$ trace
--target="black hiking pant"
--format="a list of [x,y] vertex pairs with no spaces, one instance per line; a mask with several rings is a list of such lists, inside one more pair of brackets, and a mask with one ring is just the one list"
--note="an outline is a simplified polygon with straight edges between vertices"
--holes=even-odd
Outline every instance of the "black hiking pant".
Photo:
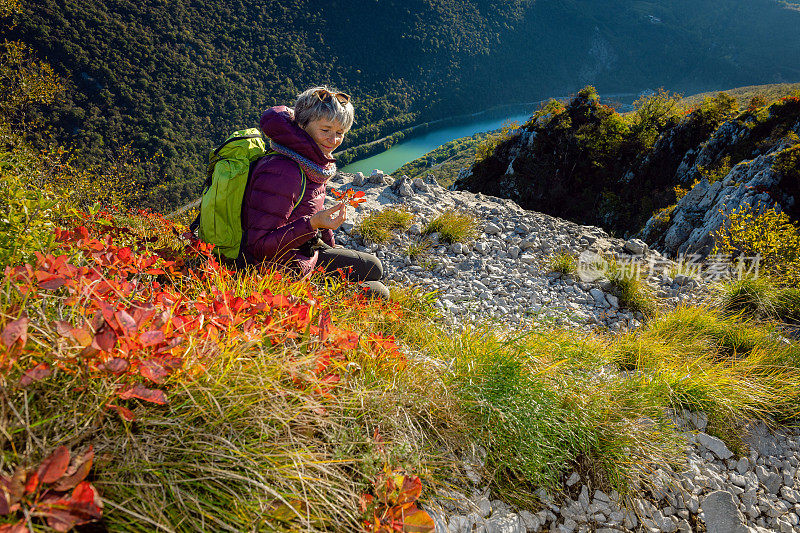
[[385,285],[379,280],[383,277],[383,267],[380,259],[371,254],[341,247],[333,248],[320,241],[313,246],[319,253],[317,264],[329,273],[341,271],[349,281],[358,282],[369,290],[374,295],[389,299],[389,292]]

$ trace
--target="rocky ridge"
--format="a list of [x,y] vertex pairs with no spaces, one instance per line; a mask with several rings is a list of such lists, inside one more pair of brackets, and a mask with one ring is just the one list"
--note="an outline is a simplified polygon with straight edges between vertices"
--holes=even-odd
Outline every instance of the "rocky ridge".
[[[525,207],[586,223],[596,224],[622,234],[636,236],[669,257],[697,253],[704,257],[712,251],[710,234],[720,228],[727,213],[747,203],[758,210],[774,208],[800,220],[800,182],[795,171],[776,170],[777,159],[800,146],[800,96],[789,96],[762,108],[754,105],[739,113],[729,97],[721,95],[706,104],[713,112],[701,108],[662,124],[653,147],[632,149],[629,145],[636,140],[629,134],[613,136],[610,132],[624,120],[611,109],[603,106],[591,91],[583,90],[563,108],[544,114],[544,109],[497,146],[488,157],[461,172],[454,187],[513,199]],[[680,199],[679,189],[690,192]]]
[[[383,260],[387,279],[438,291],[437,304],[455,327],[471,321],[492,321],[512,328],[538,321],[550,321],[564,326],[585,329],[602,328],[612,332],[638,327],[643,317],[622,307],[604,279],[585,276],[567,277],[548,271],[549,254],[562,250],[591,257],[593,253],[616,254],[631,265],[640,265],[661,306],[701,300],[720,271],[707,263],[694,265],[691,272],[677,273],[682,266],[650,249],[642,241],[615,239],[598,227],[584,226],[520,208],[513,201],[462,191],[448,191],[431,180],[396,178],[375,170],[370,176],[338,174],[330,184],[338,189],[364,190],[366,201],[358,212],[349,211],[347,221],[337,233],[338,244],[374,253]],[[615,492],[607,493],[595,487],[577,471],[568,476],[560,499],[540,489],[541,509],[521,510],[493,498],[480,477],[485,452],[478,446],[470,457],[462,458],[463,477],[469,485],[439,492],[427,508],[435,519],[438,533],[498,533],[602,531],[692,532],[800,532],[800,432],[787,430],[772,431],[762,424],[750,426],[744,439],[751,449],[749,456],[736,458],[723,442],[707,433],[704,416],[682,411],[672,414],[676,425],[685,432],[687,470],[678,472],[663,466],[654,469],[644,497],[626,500]],[[411,260],[404,252],[409,244],[417,241],[425,223],[449,207],[471,213],[481,222],[478,235],[471,243],[439,244],[435,234],[429,259]],[[359,218],[375,210],[403,206],[416,216],[408,232],[398,232],[387,246],[364,242],[353,229]]]
[[[386,279],[400,283],[416,285],[439,294],[436,304],[455,322],[499,321],[516,326],[535,320],[550,320],[562,325],[587,329],[600,327],[615,331],[639,327],[643,318],[641,313],[627,309],[621,304],[608,280],[592,275],[590,260],[597,260],[600,254],[615,255],[623,268],[637,269],[646,274],[646,282],[659,303],[667,306],[698,299],[708,291],[702,276],[719,276],[719,272],[700,264],[684,265],[666,258],[640,241],[613,238],[600,228],[580,225],[554,217],[522,209],[514,201],[461,191],[448,191],[431,179],[395,179],[377,170],[371,176],[339,174],[331,185],[365,191],[366,199],[358,213],[351,212],[336,239],[340,245],[374,253],[383,261]],[[428,237],[433,244],[429,254],[414,260],[407,255],[408,246],[419,241],[425,224],[447,209],[454,209],[472,214],[479,223],[478,237],[468,243],[441,243],[436,233]],[[414,214],[413,224],[407,232],[397,232],[387,246],[366,242],[353,230],[358,218],[385,207],[404,207]],[[580,257],[578,276],[566,276],[548,269],[551,255],[563,251]]]

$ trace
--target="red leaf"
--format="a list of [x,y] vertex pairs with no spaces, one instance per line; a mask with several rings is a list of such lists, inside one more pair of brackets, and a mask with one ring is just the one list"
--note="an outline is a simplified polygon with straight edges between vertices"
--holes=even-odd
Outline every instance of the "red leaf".
[[117,254],[118,258],[124,263],[126,264],[130,263],[132,257],[132,253],[129,247],[118,249]]
[[53,488],[58,491],[64,491],[72,489],[86,478],[92,466],[94,455],[93,447],[91,445],[86,452],[75,457],[65,475],[54,484]]
[[39,484],[39,476],[37,472],[34,472],[28,476],[25,485],[24,493],[29,494],[33,493],[38,488]]
[[401,531],[411,533],[430,533],[435,531],[435,523],[432,518],[427,512],[416,507],[416,505],[412,505],[411,507],[403,512],[401,516],[403,529]]
[[169,376],[170,372],[164,368],[161,364],[153,360],[147,360],[142,362],[139,371],[140,375],[158,384],[162,384],[165,378]]
[[365,192],[363,191],[356,191],[358,192],[354,192],[353,197],[356,198],[360,198],[365,196]]
[[117,334],[112,328],[106,325],[95,336],[92,344],[104,352],[111,352],[116,344],[117,340]]
[[25,524],[25,520],[24,518],[13,524],[6,524],[0,525],[0,533],[28,533],[28,529]]
[[327,340],[332,323],[330,312],[326,308],[320,312],[318,325],[320,330],[320,340],[323,341]]
[[7,325],[0,336],[4,345],[8,348],[20,339],[23,346],[27,341],[27,332],[29,320],[26,316],[11,322]]
[[69,322],[59,320],[53,322],[53,326],[55,327],[57,332],[60,336],[65,337],[71,336],[70,331],[73,328]]
[[110,404],[106,406],[106,407],[117,412],[119,416],[125,420],[131,422],[136,420],[135,416],[131,410],[125,407]]
[[403,476],[402,486],[397,498],[397,504],[402,504],[416,501],[420,496],[422,488],[422,484],[420,478],[417,476],[406,476]]
[[163,331],[159,330],[152,330],[141,334],[139,337],[139,341],[143,347],[153,346],[165,341],[165,336]]
[[98,508],[98,510],[103,507],[96,490],[89,482],[83,481],[74,489],[70,499],[70,503],[77,504],[90,508],[94,506]]
[[118,396],[122,399],[128,399],[135,398],[161,405],[167,404],[167,399],[165,394],[163,391],[156,389],[149,389],[141,384],[137,384],[131,387],[126,387],[117,392]]
[[64,285],[66,281],[63,276],[51,274],[49,272],[41,271],[37,271],[36,276],[39,287],[46,290],[54,290],[59,288]]
[[65,509],[68,505],[68,501],[63,499],[59,499],[44,505],[40,505],[40,509],[46,514],[48,525],[54,530],[61,533],[66,533],[75,526],[82,522],[82,518]]
[[105,370],[114,374],[122,374],[129,368],[130,364],[126,359],[115,357],[110,359],[103,364],[103,367]]
[[51,455],[42,462],[37,472],[39,478],[42,483],[52,483],[56,481],[64,475],[69,465],[70,457],[69,452],[65,446],[59,446]]
[[8,478],[0,475],[0,516],[5,516],[13,512],[22,496],[24,492],[24,485],[26,474],[25,469],[18,468],[12,476]]
[[24,388],[36,381],[39,381],[51,375],[52,371],[49,365],[43,362],[28,370],[21,378],[19,382],[19,386]]
[[137,323],[133,318],[128,312],[124,310],[120,310],[115,313],[115,317],[120,327],[125,335],[129,335],[137,329]]
[[86,328],[80,327],[75,327],[70,330],[70,334],[81,346],[86,347],[91,345],[93,340],[93,336]]

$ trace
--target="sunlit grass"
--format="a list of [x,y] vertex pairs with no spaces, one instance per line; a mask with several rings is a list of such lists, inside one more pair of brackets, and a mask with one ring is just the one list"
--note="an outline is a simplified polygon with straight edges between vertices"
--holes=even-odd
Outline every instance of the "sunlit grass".
[[434,233],[438,233],[442,241],[447,243],[464,242],[477,237],[477,221],[473,215],[455,210],[451,209],[445,211],[426,224],[422,231],[423,235],[428,235]]
[[382,210],[371,213],[358,221],[355,227],[355,231],[365,239],[378,244],[384,244],[390,241],[393,230],[406,229],[410,227],[413,218],[413,214],[407,210],[396,208],[387,208]]

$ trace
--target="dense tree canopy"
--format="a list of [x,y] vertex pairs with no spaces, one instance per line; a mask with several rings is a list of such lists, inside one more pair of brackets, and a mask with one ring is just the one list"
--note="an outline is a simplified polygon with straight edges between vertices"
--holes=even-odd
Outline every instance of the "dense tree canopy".
[[233,129],[254,124],[266,106],[290,103],[297,92],[317,83],[330,83],[352,94],[357,108],[356,123],[343,148],[369,142],[418,123],[500,103],[524,102],[573,91],[591,81],[606,92],[638,90],[659,85],[683,91],[800,78],[800,42],[795,38],[800,16],[795,4],[770,0],[748,0],[651,2],[622,0],[611,11],[593,0],[333,0],[323,3],[306,0],[150,0],[25,0],[9,36],[27,43],[65,79],[65,95],[41,114],[59,140],[71,143],[96,162],[128,145],[159,170],[140,176],[150,194],[144,201],[158,207],[173,206],[196,195],[206,153]]

